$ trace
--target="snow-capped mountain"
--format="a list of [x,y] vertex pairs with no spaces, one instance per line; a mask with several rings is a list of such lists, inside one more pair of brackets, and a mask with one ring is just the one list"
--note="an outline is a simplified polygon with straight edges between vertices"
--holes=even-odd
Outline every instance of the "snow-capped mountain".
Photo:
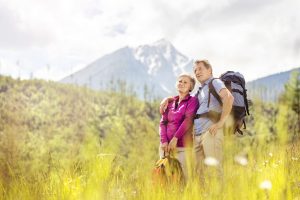
[[100,58],[81,70],[66,77],[60,82],[68,83],[72,83],[80,85],[85,85],[97,90],[106,88],[113,82],[121,81],[126,81],[127,86],[132,87],[139,97],[143,97],[145,85],[154,96],[159,96],[161,97],[175,94],[175,82],[178,75],[184,72],[192,73],[192,60],[181,53],[168,41],[164,39],[160,40],[148,45],[142,45],[135,48],[125,47]]

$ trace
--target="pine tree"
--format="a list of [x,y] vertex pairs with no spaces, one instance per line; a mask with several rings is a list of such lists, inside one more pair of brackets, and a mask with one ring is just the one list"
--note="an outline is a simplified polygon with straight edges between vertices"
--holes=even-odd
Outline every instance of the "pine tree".
[[295,128],[294,129],[295,134],[299,134],[300,130],[300,73],[297,69],[297,71],[293,71],[291,74],[290,80],[288,82],[285,86],[285,91],[283,95],[281,96],[280,101],[288,106],[288,109],[292,110],[296,115],[297,119],[297,123]]

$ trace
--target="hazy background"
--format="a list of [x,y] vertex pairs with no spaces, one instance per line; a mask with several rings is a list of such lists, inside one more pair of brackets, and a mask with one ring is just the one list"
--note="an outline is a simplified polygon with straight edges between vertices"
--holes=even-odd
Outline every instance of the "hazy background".
[[137,47],[135,46],[152,43],[162,38],[169,40],[180,52],[192,59],[201,58],[209,58],[215,69],[215,74],[218,75],[227,68],[242,71],[248,81],[271,74],[298,67],[300,62],[300,15],[299,11],[300,1],[294,0],[267,0],[263,1],[251,0],[222,0],[212,1],[180,0],[176,1],[158,0],[124,0],[120,1],[114,0],[107,1],[101,0],[54,0],[50,1],[40,0],[0,0],[0,73],[16,77],[27,78],[31,77],[55,80],[59,80],[72,73],[86,66],[95,60],[124,46]]

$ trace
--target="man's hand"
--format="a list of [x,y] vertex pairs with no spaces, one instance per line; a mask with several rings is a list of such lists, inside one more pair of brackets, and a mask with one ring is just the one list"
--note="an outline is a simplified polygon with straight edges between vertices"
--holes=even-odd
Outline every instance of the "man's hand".
[[219,122],[214,124],[208,129],[209,131],[213,136],[216,135],[216,134],[219,128],[220,129],[223,127],[224,123],[219,121]]
[[225,122],[229,115],[231,111],[234,99],[234,98],[230,92],[227,88],[224,88],[220,90],[219,95],[221,98],[223,103],[221,116],[219,121],[211,126],[208,130],[213,136],[217,133],[218,129],[221,129],[224,125]]
[[168,143],[166,142],[162,144],[161,147],[162,149],[165,153],[168,152]]
[[160,106],[160,114],[163,114],[167,108],[168,104],[168,100],[170,99],[166,98],[165,98],[161,101]]
[[175,150],[175,149],[177,145],[178,138],[174,137],[173,137],[170,142],[168,146],[168,152]]

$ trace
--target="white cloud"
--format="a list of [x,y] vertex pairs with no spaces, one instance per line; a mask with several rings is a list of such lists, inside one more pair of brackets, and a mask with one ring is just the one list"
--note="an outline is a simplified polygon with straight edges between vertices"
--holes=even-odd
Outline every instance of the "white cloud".
[[[300,37],[298,32],[300,24],[299,1],[293,0],[275,0],[257,1],[249,0],[241,1],[235,0],[201,1],[191,0],[187,1],[181,0],[172,2],[165,0],[124,0],[120,1],[114,0],[107,1],[101,0],[54,0],[50,1],[42,0],[28,0],[24,1],[10,0],[0,0],[0,44],[0,58],[14,64],[19,59],[26,78],[31,71],[39,77],[58,80],[72,71],[88,64],[102,56],[126,45],[133,46],[152,42],[164,37],[172,41],[179,51],[192,58],[208,58],[215,68],[215,76],[230,68],[243,72],[248,80],[299,66],[300,60]],[[15,67],[6,73],[16,74]],[[51,66],[51,73],[47,73],[47,65]]]

